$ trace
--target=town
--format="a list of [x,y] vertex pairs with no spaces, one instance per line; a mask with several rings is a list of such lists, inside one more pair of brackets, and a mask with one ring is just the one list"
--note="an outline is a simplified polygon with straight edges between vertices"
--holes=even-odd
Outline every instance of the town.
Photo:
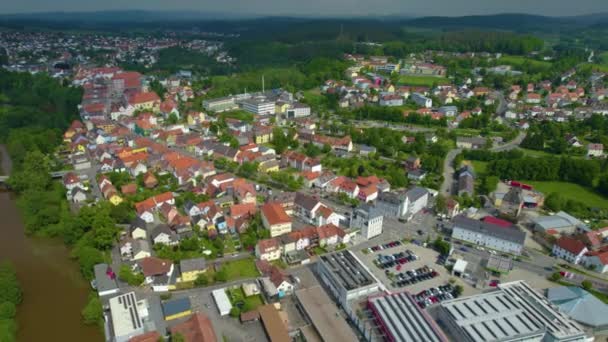
[[[106,340],[115,342],[174,341],[589,341],[607,337],[608,315],[608,183],[604,146],[608,141],[608,70],[566,64],[554,80],[540,77],[557,66],[557,54],[536,52],[523,55],[428,50],[402,58],[389,55],[345,53],[339,57],[341,78],[323,78],[312,90],[279,84],[269,75],[261,74],[254,89],[220,94],[194,71],[183,68],[163,75],[146,73],[147,67],[157,65],[168,48],[197,52],[228,68],[239,62],[212,33],[182,40],[173,35],[134,38],[119,36],[8,32],[0,35],[7,57],[6,70],[49,75],[69,87],[82,89],[77,117],[61,135],[62,143],[46,156],[56,167],[47,175],[62,183],[61,198],[84,223],[81,235],[91,234],[97,258],[75,255],[97,296]],[[0,181],[18,190],[30,181],[0,176]],[[113,224],[95,220],[109,212]]]

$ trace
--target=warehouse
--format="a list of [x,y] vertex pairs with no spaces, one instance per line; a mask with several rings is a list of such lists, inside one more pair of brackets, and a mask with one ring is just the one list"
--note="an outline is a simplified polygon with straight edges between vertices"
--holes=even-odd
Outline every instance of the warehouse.
[[519,255],[523,250],[526,233],[513,226],[505,226],[489,221],[481,221],[461,216],[456,216],[453,221],[452,238],[469,242],[481,246],[507,253]]
[[321,338],[325,341],[357,341],[358,339],[351,328],[341,314],[336,306],[325,292],[319,285],[314,287],[297,290],[295,294],[299,305]]
[[213,291],[212,290],[212,295],[218,310],[221,316],[225,316],[229,314],[232,308],[232,305],[225,291],[225,289],[221,288],[223,289],[217,289]]
[[381,286],[377,280],[373,277],[369,271],[355,256],[351,251],[339,251],[332,253],[322,255],[317,265],[316,269],[322,282],[330,289],[331,293],[338,301],[344,307],[348,306],[348,301],[365,297],[379,292]]
[[498,290],[473,296],[446,301],[439,306],[438,319],[442,325],[454,340],[465,342],[505,341],[585,341],[585,334],[579,325],[552,306],[547,299],[527,285],[524,281],[516,281],[500,285]]
[[408,292],[401,292],[371,298],[368,300],[367,305],[374,317],[379,329],[385,336],[385,341],[394,342],[401,341],[424,342],[448,342],[447,338],[428,314],[421,309]]

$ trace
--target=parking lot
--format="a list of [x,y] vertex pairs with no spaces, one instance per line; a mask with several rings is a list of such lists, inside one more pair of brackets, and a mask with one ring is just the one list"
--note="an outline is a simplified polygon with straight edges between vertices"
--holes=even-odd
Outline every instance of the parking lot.
[[[411,293],[418,293],[431,287],[436,287],[447,284],[452,277],[444,267],[436,264],[439,253],[431,249],[409,243],[405,243],[400,246],[395,247],[376,252],[366,254],[359,248],[354,250],[354,252],[371,272],[378,279],[392,292],[396,292],[406,290]],[[395,266],[387,270],[393,273],[399,273],[416,270],[427,266],[435,271],[439,274],[435,277],[430,279],[420,281],[414,284],[401,287],[393,286],[393,280],[389,279],[385,273],[386,269],[381,269],[374,264],[374,260],[378,259],[378,254],[386,255],[404,252],[410,249],[419,259],[401,265],[401,269],[397,271]],[[463,295],[478,293],[479,291],[468,285],[458,279],[457,283],[463,285],[464,289]]]

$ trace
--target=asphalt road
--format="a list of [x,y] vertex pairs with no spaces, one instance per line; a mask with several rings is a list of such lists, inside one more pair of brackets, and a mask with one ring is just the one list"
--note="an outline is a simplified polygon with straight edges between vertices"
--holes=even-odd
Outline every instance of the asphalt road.
[[463,151],[460,149],[454,149],[449,151],[444,160],[443,175],[444,180],[440,188],[440,193],[448,196],[452,194],[452,187],[454,180],[454,173],[455,171],[453,167],[453,162],[456,156]]

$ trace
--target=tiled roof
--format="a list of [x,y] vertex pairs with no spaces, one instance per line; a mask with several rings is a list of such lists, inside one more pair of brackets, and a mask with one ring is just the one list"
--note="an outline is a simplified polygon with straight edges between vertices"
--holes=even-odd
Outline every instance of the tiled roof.
[[580,241],[569,237],[563,236],[556,241],[556,245],[561,248],[575,255],[577,255],[583,251],[586,247],[583,242]]

